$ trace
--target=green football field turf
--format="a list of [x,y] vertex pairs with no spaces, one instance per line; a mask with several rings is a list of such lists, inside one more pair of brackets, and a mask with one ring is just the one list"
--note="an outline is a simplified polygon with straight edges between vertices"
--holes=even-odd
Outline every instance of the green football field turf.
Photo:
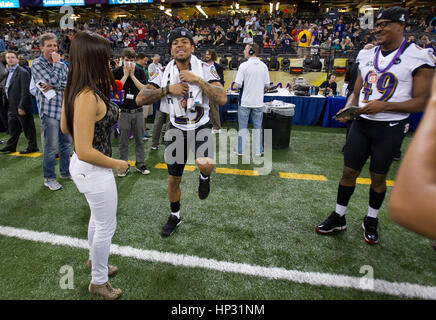
[[[212,174],[211,195],[203,201],[197,197],[198,170],[184,172],[182,184],[181,213],[183,221],[171,238],[161,238],[160,231],[170,212],[167,190],[167,170],[154,167],[163,161],[163,146],[157,151],[150,151],[151,140],[146,142],[146,163],[152,173],[146,176],[132,170],[128,176],[116,179],[118,191],[117,229],[112,243],[122,246],[268,268],[280,268],[302,272],[340,275],[361,278],[361,266],[371,266],[375,279],[436,287],[435,269],[436,255],[429,241],[394,224],[388,217],[386,204],[391,190],[390,186],[379,216],[380,244],[371,246],[364,242],[361,225],[368,207],[369,185],[358,184],[347,210],[347,231],[331,236],[316,235],[315,226],[320,223],[334,210],[337,188],[343,165],[342,147],[345,136],[345,129],[293,126],[290,148],[282,150],[273,150],[273,166],[269,175],[256,176],[216,173]],[[113,285],[123,290],[122,299],[172,300],[233,299],[402,299],[406,297],[352,288],[339,288],[329,285],[304,283],[208,269],[199,267],[177,266],[165,262],[144,260],[112,254],[108,262],[119,266],[119,273],[110,280]],[[72,181],[59,180],[64,186],[63,190],[54,192],[43,186],[42,156],[32,158],[1,154],[0,159],[0,226],[44,232],[86,240],[89,209],[84,196],[79,193]],[[91,277],[86,265],[88,250],[20,239],[0,235],[0,299],[92,299],[87,289]],[[61,289],[60,282],[62,277],[61,268],[66,265],[71,266],[74,271],[74,289]],[[320,175],[326,176],[326,181],[287,179],[280,178],[279,172]],[[216,167],[252,170],[255,165],[246,164],[220,165]],[[393,162],[388,178],[394,181],[399,162]],[[129,159],[134,161],[134,141],[130,140]],[[408,134],[403,143],[403,154],[409,145],[412,135]],[[17,150],[26,148],[26,138],[22,136]],[[361,177],[369,178],[368,163],[362,171]],[[114,140],[113,154],[118,157],[118,142]],[[40,133],[40,120],[35,116],[38,138]],[[8,136],[1,132],[0,140],[6,140]]]

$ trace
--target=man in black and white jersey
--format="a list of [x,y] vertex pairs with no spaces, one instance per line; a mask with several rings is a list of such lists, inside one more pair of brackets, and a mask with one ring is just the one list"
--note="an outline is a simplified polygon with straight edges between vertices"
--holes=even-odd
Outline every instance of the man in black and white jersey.
[[[377,16],[375,28],[375,35],[378,45],[370,49],[360,51],[356,60],[359,65],[359,70],[353,93],[349,98],[344,109],[354,106],[358,106],[357,117],[351,126],[344,150],[344,167],[338,190],[336,208],[324,222],[316,226],[316,231],[321,234],[329,234],[337,230],[346,230],[345,212],[349,201],[355,189],[356,180],[368,158],[371,157],[370,168],[371,184],[369,192],[369,203],[368,212],[363,221],[364,237],[365,241],[370,244],[376,244],[379,239],[377,230],[378,222],[377,215],[385,197],[386,189],[386,177],[393,159],[401,144],[402,137],[408,123],[409,113],[423,111],[430,95],[430,86],[435,62],[432,50],[420,48],[414,44],[408,44],[403,36],[408,14],[406,10],[400,7],[392,7],[383,11]],[[346,117],[341,120],[346,122],[350,117]]]
[[180,198],[181,194],[180,185],[187,158],[188,148],[192,146],[195,151],[195,160],[200,172],[198,194],[200,199],[205,199],[210,193],[210,175],[214,168],[212,136],[211,131],[212,125],[209,118],[209,101],[223,106],[227,101],[227,97],[214,66],[203,62],[193,55],[194,49],[193,35],[185,28],[176,28],[169,34],[168,39],[173,60],[168,63],[164,72],[153,75],[149,80],[149,84],[143,88],[136,98],[137,105],[152,104],[160,99],[161,109],[169,114],[171,124],[165,138],[167,142],[165,157],[169,173],[168,192],[171,209],[171,213],[166,224],[162,228],[162,236],[170,236],[181,222],[180,213]]

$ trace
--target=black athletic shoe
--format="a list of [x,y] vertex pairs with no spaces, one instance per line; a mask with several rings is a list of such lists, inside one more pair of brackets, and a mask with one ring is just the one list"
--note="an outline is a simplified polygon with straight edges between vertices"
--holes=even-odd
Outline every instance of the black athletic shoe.
[[210,176],[205,180],[201,179],[201,177],[199,177],[199,181],[198,194],[199,198],[202,200],[207,198],[210,192]]
[[181,218],[176,218],[178,217],[172,214],[171,214],[166,224],[163,226],[161,234],[166,237],[169,236],[171,236],[174,232],[176,228],[181,222]]
[[377,230],[378,222],[378,218],[374,218],[367,216],[365,216],[364,221],[362,225],[363,231],[364,229],[364,240],[369,244],[373,245],[378,243],[378,234]]
[[345,215],[341,216],[337,213],[334,210],[327,219],[322,223],[315,228],[318,233],[323,234],[330,234],[337,230],[343,231],[346,230],[346,224]]

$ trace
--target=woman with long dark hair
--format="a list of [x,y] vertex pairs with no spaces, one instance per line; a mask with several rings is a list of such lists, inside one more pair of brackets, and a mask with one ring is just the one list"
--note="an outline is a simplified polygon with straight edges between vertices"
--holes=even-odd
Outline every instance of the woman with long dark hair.
[[111,132],[119,114],[118,107],[109,100],[110,91],[116,86],[109,64],[111,55],[110,43],[100,35],[86,32],[78,32],[72,41],[69,54],[70,64],[67,82],[64,95],[61,123],[61,130],[65,133],[70,133],[74,140],[75,150],[70,163],[70,171],[73,180],[80,192],[84,194],[90,207],[91,215],[88,228],[89,256],[88,266],[91,267],[91,281],[89,285],[89,291],[95,296],[100,295],[107,299],[118,299],[122,290],[113,288],[108,281],[108,275],[114,274],[118,267],[107,265],[112,237],[116,228],[117,194],[116,185],[112,169],[116,170],[120,173],[125,172],[129,167],[128,162],[112,158],[111,137]]

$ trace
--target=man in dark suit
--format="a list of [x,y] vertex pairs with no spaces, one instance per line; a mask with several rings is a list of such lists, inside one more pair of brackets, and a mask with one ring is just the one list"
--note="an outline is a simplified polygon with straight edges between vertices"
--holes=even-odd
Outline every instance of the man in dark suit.
[[[224,86],[224,80],[223,67],[219,64],[215,62],[218,59],[216,51],[212,49],[208,49],[205,53],[205,59],[206,63],[210,64],[214,64],[216,71],[217,72],[220,79],[220,83]],[[212,133],[219,133],[221,128],[219,105],[214,104],[210,102],[210,113],[211,121],[213,126]]]
[[5,146],[0,152],[15,152],[21,132],[23,131],[28,141],[28,148],[20,152],[21,154],[25,154],[40,151],[37,147],[36,130],[32,112],[33,108],[31,96],[29,89],[30,79],[30,74],[24,69],[18,65],[18,57],[16,52],[8,51],[6,55],[6,59],[8,66],[8,74],[5,85],[4,103],[8,110],[8,124],[10,137]]
[[[6,67],[6,52],[2,52],[1,54],[0,52],[0,132],[8,132],[8,127],[7,112],[6,108],[3,103],[4,88],[6,80],[8,73],[8,71]],[[4,142],[0,140],[0,145]]]

